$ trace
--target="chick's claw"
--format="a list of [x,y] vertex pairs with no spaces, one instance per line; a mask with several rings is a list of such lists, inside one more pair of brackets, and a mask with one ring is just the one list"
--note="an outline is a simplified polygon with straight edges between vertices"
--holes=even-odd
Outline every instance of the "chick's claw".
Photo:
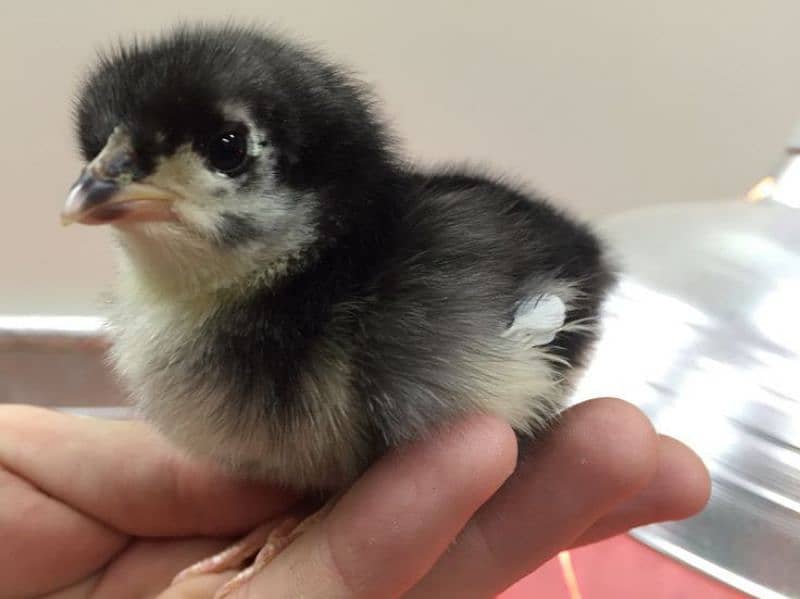
[[[282,535],[286,536],[288,532],[296,529],[301,521],[300,517],[293,515],[271,520],[259,526],[242,539],[224,550],[193,565],[179,572],[172,582],[172,586],[191,577],[239,569],[245,561],[257,554],[259,555]],[[238,576],[231,581],[236,580]],[[279,549],[275,554],[279,553]]]
[[218,590],[213,599],[222,599],[228,596],[271,563],[283,550],[315,524],[324,519],[336,502],[336,497],[327,502],[319,509],[306,517],[296,514],[282,516],[264,523],[239,541],[217,554],[201,561],[181,571],[173,580],[173,585],[190,577],[239,569],[249,559],[254,556],[253,563],[242,570]]
[[298,524],[297,519],[291,518],[282,522],[272,530],[263,546],[258,552],[252,564],[240,572],[220,588],[214,595],[214,599],[224,599],[262,570],[286,547],[303,532],[302,523]]

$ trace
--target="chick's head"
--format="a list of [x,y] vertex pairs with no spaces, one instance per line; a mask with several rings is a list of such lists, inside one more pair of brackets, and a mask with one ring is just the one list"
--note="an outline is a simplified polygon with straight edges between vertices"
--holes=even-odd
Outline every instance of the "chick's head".
[[182,289],[249,277],[255,270],[281,269],[309,249],[334,240],[352,227],[391,166],[386,134],[371,108],[369,96],[355,80],[309,51],[275,37],[246,29],[228,28],[181,28],[154,40],[122,46],[104,55],[86,81],[76,103],[75,120],[80,149],[87,164],[71,190],[61,217],[65,223],[112,224],[131,266],[157,286]]

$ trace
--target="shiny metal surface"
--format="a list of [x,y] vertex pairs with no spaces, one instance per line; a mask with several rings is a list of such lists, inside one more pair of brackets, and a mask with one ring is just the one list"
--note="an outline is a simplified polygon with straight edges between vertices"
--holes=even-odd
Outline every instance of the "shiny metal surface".
[[683,440],[703,456],[712,474],[714,488],[710,504],[699,516],[683,522],[651,526],[633,533],[641,540],[756,597],[800,597],[800,316],[800,209],[769,200],[754,203],[736,202],[662,206],[620,215],[606,221],[603,228],[625,272],[618,290],[608,303],[605,331],[595,360],[574,397],[578,400],[600,395],[616,395],[639,404],[652,419],[659,430]]

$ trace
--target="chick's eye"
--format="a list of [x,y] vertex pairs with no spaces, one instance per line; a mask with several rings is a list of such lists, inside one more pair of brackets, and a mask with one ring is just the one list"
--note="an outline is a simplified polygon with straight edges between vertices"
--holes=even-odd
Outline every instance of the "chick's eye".
[[236,174],[244,164],[247,158],[247,143],[246,132],[239,130],[229,130],[216,135],[210,139],[207,148],[208,160],[212,167],[221,172],[228,174]]

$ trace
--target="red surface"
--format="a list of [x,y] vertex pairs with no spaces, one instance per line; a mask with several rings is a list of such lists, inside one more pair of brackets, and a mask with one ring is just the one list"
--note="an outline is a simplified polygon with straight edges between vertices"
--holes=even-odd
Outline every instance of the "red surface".
[[[670,599],[742,599],[744,595],[682,564],[656,552],[627,536],[619,536],[603,542],[574,550],[570,552],[582,599],[623,599],[627,598]],[[558,558],[553,560],[503,593],[500,599],[570,599]]]

